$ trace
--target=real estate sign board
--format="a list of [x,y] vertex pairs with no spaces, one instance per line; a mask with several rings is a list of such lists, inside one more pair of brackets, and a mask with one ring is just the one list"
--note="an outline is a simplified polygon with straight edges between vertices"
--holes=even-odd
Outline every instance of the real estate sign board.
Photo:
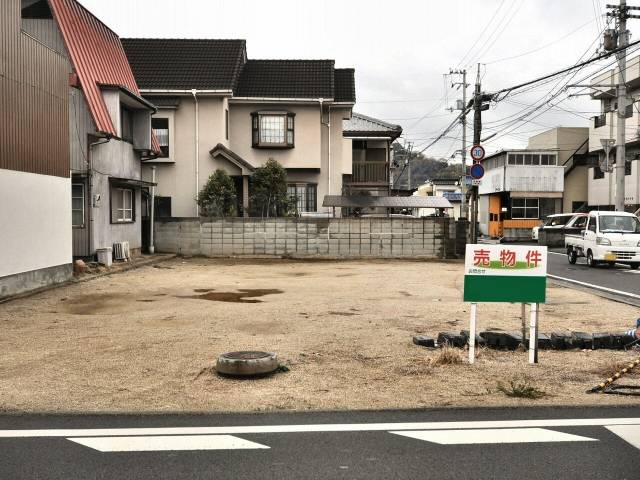
[[464,301],[473,303],[488,302],[534,303],[545,303],[546,297],[547,247],[514,245],[468,244],[466,248],[464,286]]

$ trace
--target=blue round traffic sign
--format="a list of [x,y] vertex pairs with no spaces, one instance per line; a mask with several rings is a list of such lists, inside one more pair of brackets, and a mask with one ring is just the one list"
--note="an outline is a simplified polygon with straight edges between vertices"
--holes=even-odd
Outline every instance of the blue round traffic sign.
[[470,168],[470,174],[472,178],[476,179],[480,179],[484,176],[485,170],[481,163],[474,163]]

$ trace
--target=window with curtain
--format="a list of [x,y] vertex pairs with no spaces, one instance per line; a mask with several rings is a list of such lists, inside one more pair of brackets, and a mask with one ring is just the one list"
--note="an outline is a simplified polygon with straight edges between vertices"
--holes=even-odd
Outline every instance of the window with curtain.
[[160,157],[169,157],[169,118],[152,118],[152,128],[155,135],[160,145],[161,151]]
[[284,112],[254,112],[252,115],[252,143],[254,147],[277,148],[293,148],[294,144],[294,134],[295,114]]
[[112,187],[111,190],[111,219],[112,223],[125,223],[134,221],[134,190],[128,188]]

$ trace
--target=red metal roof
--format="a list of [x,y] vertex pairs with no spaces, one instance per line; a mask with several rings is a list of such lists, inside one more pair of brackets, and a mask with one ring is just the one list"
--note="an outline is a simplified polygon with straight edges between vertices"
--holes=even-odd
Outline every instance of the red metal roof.
[[[119,85],[140,97],[140,93],[118,35],[110,29],[75,0],[48,0],[52,11],[60,29],[73,66],[78,76],[89,109],[98,131],[116,136],[118,135],[102,96],[100,84]],[[153,151],[160,151],[157,139],[152,135]]]

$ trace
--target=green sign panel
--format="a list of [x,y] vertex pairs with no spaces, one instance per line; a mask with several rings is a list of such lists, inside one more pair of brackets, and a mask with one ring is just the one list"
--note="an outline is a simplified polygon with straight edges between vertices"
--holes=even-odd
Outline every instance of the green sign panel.
[[488,302],[534,303],[545,303],[546,293],[547,248],[535,246],[470,244],[466,246],[464,288],[464,301],[473,303]]

